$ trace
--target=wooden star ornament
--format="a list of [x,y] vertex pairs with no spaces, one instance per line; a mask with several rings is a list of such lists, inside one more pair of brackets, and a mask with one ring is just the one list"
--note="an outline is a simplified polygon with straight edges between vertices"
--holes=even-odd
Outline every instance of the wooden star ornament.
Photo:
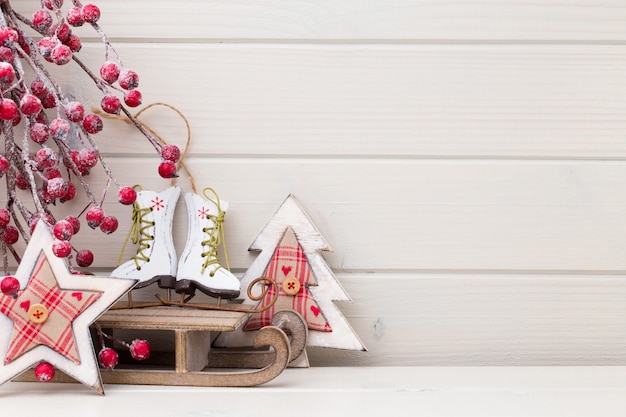
[[21,285],[16,297],[0,294],[0,385],[44,361],[104,395],[100,372],[89,328],[97,319],[136,284],[136,280],[72,274],[65,260],[55,256],[52,251],[53,238],[49,227],[40,221],[34,231],[20,263],[14,276]]

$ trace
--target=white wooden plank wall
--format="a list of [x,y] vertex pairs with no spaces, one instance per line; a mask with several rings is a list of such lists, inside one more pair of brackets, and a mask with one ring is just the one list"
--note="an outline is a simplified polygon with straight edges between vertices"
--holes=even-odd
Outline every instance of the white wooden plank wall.
[[[176,106],[190,119],[194,140],[188,160],[199,186],[212,186],[232,205],[225,225],[232,268],[241,274],[255,257],[246,249],[288,194],[293,192],[335,251],[325,257],[354,301],[339,306],[369,349],[367,353],[311,349],[313,365],[550,365],[555,364],[626,365],[626,44],[626,0],[594,1],[357,1],[313,0],[226,1],[184,0],[173,2],[101,0],[102,24],[127,65],[139,71],[144,102],[162,101]],[[158,161],[145,140],[131,128],[110,121],[99,141],[120,181],[158,190],[168,183],[155,175]],[[81,232],[84,245],[97,246],[97,267],[113,268],[125,233],[102,240],[98,232]],[[181,121],[167,110],[150,110],[144,120],[168,140],[183,144],[185,131]],[[97,90],[77,71],[64,75],[64,87],[81,99],[96,101]],[[82,58],[94,69],[104,60],[101,46],[85,37]],[[106,208],[120,216],[123,230],[130,220],[130,209],[111,202]],[[182,209],[177,216],[177,246],[182,250],[187,231]],[[32,12],[38,0],[13,2],[16,8]]]

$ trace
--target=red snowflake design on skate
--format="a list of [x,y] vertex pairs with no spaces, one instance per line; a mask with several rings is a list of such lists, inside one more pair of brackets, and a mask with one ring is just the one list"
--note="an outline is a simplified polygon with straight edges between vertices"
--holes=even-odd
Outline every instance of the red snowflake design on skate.
[[157,211],[158,211],[165,208],[164,201],[162,198],[161,200],[158,196],[151,200],[152,205],[151,207]]
[[209,214],[210,210],[204,207],[200,207],[202,208],[198,209],[198,216],[202,218],[206,218]]

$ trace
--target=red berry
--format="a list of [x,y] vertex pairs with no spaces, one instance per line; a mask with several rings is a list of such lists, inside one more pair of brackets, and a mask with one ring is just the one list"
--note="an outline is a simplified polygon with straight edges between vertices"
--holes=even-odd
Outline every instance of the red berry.
[[77,157],[78,159],[78,163],[79,167],[88,169],[92,168],[97,165],[98,159],[98,153],[94,149],[88,148],[82,148],[78,153]]
[[148,341],[140,339],[136,339],[131,342],[130,349],[131,356],[135,359],[139,361],[145,360],[149,358],[151,351],[151,347]]
[[83,165],[80,156],[80,152],[76,150],[70,150],[70,158],[65,158],[64,161],[65,166],[71,169],[75,174],[84,176],[89,174],[90,168]]
[[20,283],[15,277],[11,276],[5,276],[0,283],[0,290],[3,294],[8,296],[17,297],[17,294],[20,289]]
[[94,257],[93,253],[90,250],[84,249],[78,252],[76,256],[76,262],[78,266],[83,267],[88,267],[93,263]]
[[66,220],[59,220],[54,224],[53,229],[53,234],[57,239],[62,240],[70,240],[74,233],[74,229],[73,224]]
[[16,185],[19,189],[23,190],[27,190],[31,187],[30,186],[29,182],[26,180],[22,174],[18,172],[16,175]]
[[69,25],[76,27],[82,26],[84,23],[80,7],[73,7],[68,10],[68,11],[66,15],[66,20]]
[[47,109],[55,108],[56,104],[56,96],[52,93],[50,93],[40,98],[42,102],[42,106]]
[[54,202],[55,198],[51,196],[46,187],[47,186],[42,186],[42,187],[38,189],[39,196],[42,201],[45,205],[48,205]]
[[0,62],[0,82],[10,84],[8,83],[12,83],[15,79],[15,71],[13,67],[10,63],[6,62]]
[[9,167],[9,163],[7,159],[4,156],[0,155],[0,178],[8,171]]
[[38,97],[33,94],[25,94],[20,101],[20,109],[23,114],[27,116],[37,115],[42,109],[42,105],[41,101]]
[[103,128],[103,122],[101,117],[95,114],[89,114],[84,117],[82,124],[86,132],[90,134],[96,134],[100,132]]
[[39,98],[41,98],[50,93],[45,84],[41,79],[37,78],[31,82],[31,92]]
[[78,233],[80,229],[80,220],[77,218],[73,216],[66,216],[64,220],[70,223],[72,226],[73,233],[74,235]]
[[55,167],[52,167],[44,169],[43,174],[46,179],[49,180],[57,178],[61,178],[62,175],[59,169]]
[[81,12],[82,17],[84,21],[91,24],[96,23],[99,19],[101,14],[100,10],[96,5],[92,4],[87,4],[82,7]]
[[6,227],[3,232],[3,240],[4,240],[6,244],[10,245],[14,244],[18,241],[19,237],[19,233],[17,229],[13,226],[6,226]]
[[60,258],[64,258],[70,255],[71,253],[71,245],[69,241],[65,240],[63,240],[55,239],[52,245],[52,251],[54,255]]
[[180,150],[177,145],[167,144],[162,148],[161,153],[161,157],[165,160],[176,162],[180,159],[180,154],[181,156]]
[[97,228],[102,222],[104,218],[105,214],[102,208],[98,206],[91,207],[86,213],[86,219],[89,226],[93,229]]
[[171,161],[167,160],[166,161],[162,161],[159,165],[158,170],[159,175],[163,178],[174,178],[178,176],[176,172],[177,168],[175,163]]
[[65,141],[69,136],[71,129],[70,123],[66,120],[61,118],[55,118],[50,122],[49,129],[51,135],[54,139]]
[[17,31],[13,28],[6,26],[1,28],[0,29],[0,44],[5,45],[3,46],[11,47],[14,43],[19,41],[19,35]]
[[111,370],[118,364],[118,355],[116,351],[111,348],[104,347],[99,353],[98,358],[99,362],[102,367]]
[[61,203],[72,200],[76,195],[77,189],[76,191],[76,186],[71,182],[67,182],[67,190],[66,194],[59,198]]
[[64,105],[65,114],[68,119],[73,122],[79,122],[84,119],[85,110],[83,104],[76,101],[72,101]]
[[121,87],[126,90],[131,90],[139,86],[139,79],[138,75],[135,71],[123,69],[120,74],[118,81],[120,86]]
[[69,25],[64,23],[63,23],[60,27],[58,23],[51,26],[49,33],[58,39],[58,40],[65,43],[72,33]]
[[49,382],[54,378],[55,374],[55,369],[51,364],[46,362],[42,362],[35,367],[34,373],[37,380],[41,382]]
[[124,103],[130,107],[136,107],[142,104],[142,96],[140,92],[141,91],[134,89],[136,90],[132,90],[125,92],[124,97]]
[[45,32],[49,29],[53,22],[52,16],[49,11],[43,9],[39,9],[33,13],[32,22],[36,29],[41,32]]
[[90,168],[87,167],[81,164],[82,165],[77,165],[78,172],[75,172],[78,174],[82,176],[86,176],[90,174]]
[[77,35],[73,34],[65,41],[65,45],[67,45],[72,52],[79,52],[82,48],[82,43],[81,39]]
[[10,220],[10,214],[8,210],[4,209],[0,209],[0,228],[4,228],[9,224]]
[[51,37],[43,37],[37,44],[39,52],[44,58],[49,59],[54,48],[56,46],[59,44],[58,40]]
[[107,234],[109,234],[113,233],[117,230],[118,226],[118,222],[117,218],[111,215],[105,215],[100,226],[101,231]]
[[14,62],[15,58],[13,51],[9,48],[4,46],[0,46],[0,60],[4,62],[10,63]]
[[112,94],[107,94],[102,98],[101,103],[101,107],[106,113],[113,114],[119,114],[121,107],[121,103],[118,97]]
[[130,205],[134,203],[137,197],[137,194],[134,188],[127,186],[121,188],[118,192],[118,201],[122,204],[126,205]]
[[53,201],[57,199],[63,198],[67,194],[68,186],[66,180],[60,177],[57,177],[52,179],[48,180],[46,188],[47,193]]
[[68,168],[73,168],[73,164],[78,164],[78,155],[79,151],[74,149],[73,149],[69,151],[69,155],[65,155],[63,159],[63,161],[64,165]]
[[100,68],[100,74],[103,80],[110,84],[114,83],[118,78],[120,74],[120,70],[118,65],[114,62],[110,61],[106,61]]
[[0,99],[0,119],[10,121],[14,120],[18,114],[18,107],[16,103],[12,100],[8,99]]
[[50,57],[53,63],[60,65],[64,65],[71,61],[73,53],[69,46],[63,44],[59,44],[52,49]]
[[52,149],[47,147],[41,149],[37,151],[34,157],[34,160],[37,164],[39,169],[44,170],[42,169],[54,167],[57,163],[57,153]]

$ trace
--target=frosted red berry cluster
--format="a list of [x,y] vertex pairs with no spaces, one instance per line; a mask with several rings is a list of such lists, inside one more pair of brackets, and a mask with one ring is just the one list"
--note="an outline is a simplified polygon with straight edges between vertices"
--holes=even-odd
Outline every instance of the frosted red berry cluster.
[[[93,260],[93,253],[86,249],[74,248],[71,243],[72,236],[79,232],[83,216],[88,226],[109,235],[118,228],[117,218],[104,212],[103,205],[110,185],[117,187],[118,202],[127,205],[134,204],[137,195],[133,188],[119,184],[99,151],[96,139],[104,127],[102,117],[86,110],[97,104],[105,114],[125,114],[154,147],[161,158],[157,170],[163,178],[176,177],[176,164],[180,157],[180,150],[174,145],[163,146],[134,118],[127,108],[142,104],[138,72],[125,66],[100,26],[101,10],[96,4],[84,4],[77,0],[42,0],[40,8],[25,16],[14,9],[9,0],[0,0],[0,132],[5,138],[4,154],[0,155],[0,177],[6,176],[8,205],[0,210],[0,237],[5,258],[9,252],[18,257],[12,246],[22,237],[26,238],[38,220],[42,219],[52,227],[55,238],[53,249],[56,256],[72,259],[81,267],[89,266]],[[55,66],[62,67],[77,65],[102,93],[99,103],[82,103],[72,98],[72,94],[63,90],[53,77]],[[100,37],[104,46],[104,55],[101,66],[93,70],[87,67],[78,56],[82,46],[78,28],[89,25]],[[54,209],[60,204],[73,200],[82,191],[90,202],[73,216],[59,216]],[[107,179],[103,190],[93,190],[87,179],[92,169],[104,169]]]
[[132,358],[138,361],[143,361],[149,359],[151,352],[151,345],[146,339],[134,339],[131,344],[104,333],[100,327],[96,325],[96,329],[100,340],[101,348],[98,354],[98,361],[101,367],[108,370],[112,370],[118,365],[119,359],[119,355],[117,351],[111,347],[107,347],[105,343],[105,339],[110,340],[126,349],[128,349]]
[[[109,347],[103,347],[98,354],[98,361],[101,367],[107,370],[112,370],[118,365],[119,357],[117,351]],[[150,355],[151,349],[149,342],[141,339],[136,339],[128,346],[132,357],[139,361],[148,359]],[[38,364],[34,370],[34,374],[37,381],[46,383],[51,381],[54,379],[56,372],[54,367],[49,363],[44,361]]]

